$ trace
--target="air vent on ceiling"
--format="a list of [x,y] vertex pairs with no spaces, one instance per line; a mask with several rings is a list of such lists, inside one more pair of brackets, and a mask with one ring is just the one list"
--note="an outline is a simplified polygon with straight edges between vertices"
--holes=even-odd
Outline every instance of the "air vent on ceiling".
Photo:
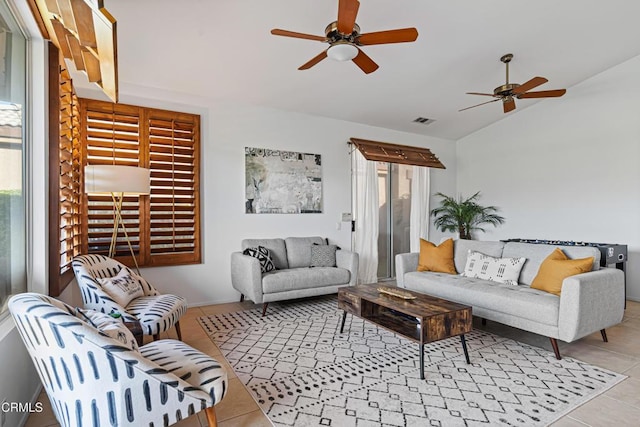
[[415,119],[414,118],[413,122],[425,125],[428,125],[434,122],[436,120],[422,117],[419,117]]

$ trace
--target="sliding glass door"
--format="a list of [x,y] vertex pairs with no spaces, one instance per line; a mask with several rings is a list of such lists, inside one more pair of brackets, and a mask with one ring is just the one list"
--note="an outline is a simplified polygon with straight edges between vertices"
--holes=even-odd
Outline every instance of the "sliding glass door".
[[410,252],[410,223],[412,166],[379,162],[377,164],[379,191],[379,223],[378,246],[378,277],[382,280],[395,278],[395,254]]

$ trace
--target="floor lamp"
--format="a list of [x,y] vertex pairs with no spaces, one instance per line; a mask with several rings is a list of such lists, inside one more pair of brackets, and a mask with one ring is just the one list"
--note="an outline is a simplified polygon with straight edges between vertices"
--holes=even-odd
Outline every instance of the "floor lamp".
[[125,195],[131,195],[138,196],[150,193],[150,170],[145,168],[129,166],[115,165],[87,165],[85,168],[85,193],[90,194],[110,194],[114,205],[114,223],[108,257],[113,258],[116,252],[117,236],[119,228],[122,228],[126,241],[131,253],[136,269],[139,275],[139,269],[136,257],[127,232],[125,224],[122,217],[122,210],[123,200]]

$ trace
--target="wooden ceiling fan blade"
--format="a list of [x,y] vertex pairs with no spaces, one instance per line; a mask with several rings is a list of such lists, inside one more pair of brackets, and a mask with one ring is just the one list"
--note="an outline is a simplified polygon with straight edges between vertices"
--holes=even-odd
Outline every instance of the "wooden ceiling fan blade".
[[337,29],[340,33],[347,34],[352,34],[356,20],[356,19],[360,4],[358,0],[339,0],[338,12],[337,25]]
[[549,81],[545,78],[541,77],[535,77],[514,89],[511,91],[515,95],[519,95],[524,93]]
[[498,97],[494,94],[485,93],[473,92],[468,92],[465,94],[476,95],[485,96]]
[[318,36],[295,32],[279,29],[272,29],[271,32],[272,35],[282,36],[289,37],[306,39],[318,41],[325,42],[327,41],[326,37],[322,36]]
[[312,67],[327,57],[327,50],[325,50],[309,61],[298,68],[298,70],[304,70],[308,69]]
[[512,111],[515,110],[516,106],[515,101],[512,97],[509,97],[503,100],[503,109],[504,113],[507,113]]
[[379,68],[379,67],[370,57],[365,54],[362,50],[358,49],[358,53],[356,57],[351,60],[365,73],[368,74],[373,72]]
[[406,28],[400,29],[383,31],[363,34],[358,39],[358,43],[361,45],[369,45],[384,44],[397,43],[412,42],[416,40],[418,36],[418,32],[416,28]]
[[557,97],[561,97],[566,93],[566,89],[560,89],[558,90],[552,90],[532,92],[528,92],[517,96],[519,98],[536,98]]
[[460,110],[458,110],[459,112],[463,111],[480,106],[490,103],[499,101],[501,99],[496,99],[489,101],[485,102],[472,106],[464,108]]

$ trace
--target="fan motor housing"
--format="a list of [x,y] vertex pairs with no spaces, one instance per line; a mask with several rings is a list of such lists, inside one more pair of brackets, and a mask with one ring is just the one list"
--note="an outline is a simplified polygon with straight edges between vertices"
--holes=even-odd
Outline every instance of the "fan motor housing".
[[520,86],[520,84],[514,83],[507,83],[509,84],[502,85],[494,89],[494,95],[499,96],[508,96],[512,95],[512,91],[518,87]]
[[334,43],[343,40],[352,43],[356,43],[356,39],[360,34],[360,27],[354,23],[354,27],[352,33],[348,34],[344,34],[339,32],[337,28],[337,20],[328,25],[325,29],[325,33],[326,37],[330,43]]

